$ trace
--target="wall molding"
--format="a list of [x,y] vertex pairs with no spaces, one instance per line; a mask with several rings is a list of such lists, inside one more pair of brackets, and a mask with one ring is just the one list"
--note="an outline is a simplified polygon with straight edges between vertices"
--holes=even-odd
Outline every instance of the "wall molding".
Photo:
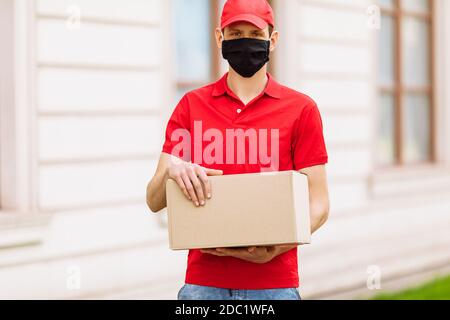
[[0,231],[0,249],[20,247],[39,244],[42,240],[50,221],[50,216],[38,213],[37,200],[37,164],[34,160],[37,153],[37,140],[35,118],[34,79],[34,40],[32,31],[34,23],[33,19],[34,1],[22,0],[6,0],[0,2],[0,37],[4,46],[0,53],[0,117]]
[[450,20],[447,18],[450,14],[450,5],[447,0],[435,0],[434,12],[435,18],[435,34],[434,36],[436,49],[434,55],[436,69],[434,73],[435,77],[434,81],[436,85],[435,90],[436,116],[437,131],[435,135],[437,138],[436,144],[437,148],[437,160],[443,163],[450,164],[450,112],[449,108],[450,102],[450,91],[448,79],[450,81],[450,65],[448,62],[448,57],[450,54],[450,26]]
[[16,1],[9,0],[1,2],[1,20],[3,25],[0,29],[0,34],[4,44],[0,57],[1,80],[0,121],[1,150],[0,169],[0,191],[1,204],[3,209],[23,211],[32,211],[36,210],[35,193],[35,178],[36,168],[32,161],[36,143],[35,126],[33,122],[34,107],[33,96],[33,40],[30,32],[33,22],[30,18],[32,11],[32,1],[20,0]]
[[[152,28],[160,28],[160,22],[140,21],[135,21],[131,20],[119,19],[101,18],[90,16],[84,16],[80,19],[82,23],[86,23],[102,25],[108,25],[124,27]],[[67,15],[55,14],[51,14],[37,13],[36,18],[43,20],[48,20],[67,21],[68,18]]]
[[51,215],[37,214],[19,214],[16,212],[9,213],[5,212],[0,215],[0,250],[16,248],[41,244],[44,238],[45,232],[46,232],[51,219]]

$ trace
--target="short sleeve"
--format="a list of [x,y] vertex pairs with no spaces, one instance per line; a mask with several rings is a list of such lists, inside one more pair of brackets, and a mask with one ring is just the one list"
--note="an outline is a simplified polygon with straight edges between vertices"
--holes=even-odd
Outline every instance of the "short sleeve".
[[306,168],[314,166],[326,164],[328,161],[328,155],[323,132],[323,122],[318,108],[316,104],[313,102],[304,108],[300,116],[295,123],[293,135],[292,148],[294,167],[296,171]]
[[[176,147],[181,143],[184,138],[184,142],[190,145],[190,141],[186,141],[190,137],[189,133],[190,129],[190,119],[188,102],[186,94],[180,101],[177,105],[170,118],[167,124],[165,134],[165,141],[162,150],[165,153],[172,154],[176,153],[174,149]],[[181,157],[189,156],[186,154]]]

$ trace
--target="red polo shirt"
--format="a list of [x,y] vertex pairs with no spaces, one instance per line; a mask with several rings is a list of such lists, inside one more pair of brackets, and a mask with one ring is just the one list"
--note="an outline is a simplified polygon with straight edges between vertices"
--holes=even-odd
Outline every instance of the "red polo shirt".
[[[269,80],[265,89],[261,94],[246,105],[231,91],[227,84],[227,73],[219,81],[188,93],[183,97],[175,109],[167,125],[166,138],[163,148],[163,152],[171,154],[175,147],[182,139],[171,135],[178,129],[184,129],[191,134],[190,147],[202,151],[195,156],[194,151],[181,155],[187,160],[209,168],[223,170],[225,175],[268,171],[280,171],[297,170],[327,163],[328,157],[323,135],[322,119],[316,104],[310,97],[279,84],[268,74]],[[189,250],[185,282],[191,284],[231,289],[261,289],[290,288],[299,286],[297,249],[293,249],[264,264],[257,264],[230,257],[220,257],[202,253],[198,250]],[[227,151],[233,150],[226,138],[228,133],[233,129],[254,130],[259,146],[274,137],[278,140],[278,147],[274,149],[269,141],[266,154],[271,156],[271,165],[260,157],[250,157],[250,134],[245,140],[245,154],[237,150],[238,142],[234,143],[234,161],[226,158]],[[212,152],[213,159],[204,159],[202,154],[215,139],[210,135],[202,136],[209,131],[217,134],[221,132],[224,138],[217,146],[223,146],[223,158]]]

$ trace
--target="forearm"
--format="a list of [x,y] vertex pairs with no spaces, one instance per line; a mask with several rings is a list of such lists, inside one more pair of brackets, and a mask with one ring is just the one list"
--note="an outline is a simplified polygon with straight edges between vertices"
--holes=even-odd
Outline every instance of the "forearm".
[[310,217],[311,231],[312,235],[314,233],[324,225],[328,219],[329,211],[329,207],[328,200],[326,199],[321,200],[323,201],[316,201],[311,203],[310,206]]
[[152,212],[156,213],[166,207],[166,199],[165,186],[168,178],[166,173],[157,173],[147,187],[147,204]]
[[324,165],[302,169],[301,173],[308,175],[309,190],[310,216],[311,234],[315,233],[318,229],[322,227],[328,219],[329,211],[329,204],[328,185],[327,180],[326,169]]
[[[328,210],[326,205],[321,204],[311,205],[311,233],[314,233],[324,225],[328,218]],[[273,247],[273,255],[272,259],[293,249],[299,247],[296,245],[281,245]]]
[[162,154],[159,162],[158,167],[154,176],[150,182],[147,186],[146,196],[147,204],[151,211],[155,213],[165,208],[167,204],[166,203],[166,183],[169,177],[168,172],[168,155]]
[[[327,202],[323,203],[320,202],[316,204],[314,202],[311,206],[311,233],[315,232],[323,226],[326,222],[328,218],[328,213],[329,211]],[[297,247],[297,245],[282,245],[276,246],[274,248],[273,258],[274,258],[293,249]]]

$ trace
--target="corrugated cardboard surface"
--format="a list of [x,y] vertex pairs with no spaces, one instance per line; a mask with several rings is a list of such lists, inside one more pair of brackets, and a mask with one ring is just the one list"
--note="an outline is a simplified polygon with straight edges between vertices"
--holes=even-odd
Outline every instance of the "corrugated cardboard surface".
[[285,172],[234,175],[210,177],[212,188],[212,199],[207,200],[205,207],[196,207],[188,200],[174,181],[169,179],[167,185],[167,198],[170,248],[174,250],[261,245],[292,244],[305,244],[310,242],[310,227],[308,181],[305,175],[292,171]]

